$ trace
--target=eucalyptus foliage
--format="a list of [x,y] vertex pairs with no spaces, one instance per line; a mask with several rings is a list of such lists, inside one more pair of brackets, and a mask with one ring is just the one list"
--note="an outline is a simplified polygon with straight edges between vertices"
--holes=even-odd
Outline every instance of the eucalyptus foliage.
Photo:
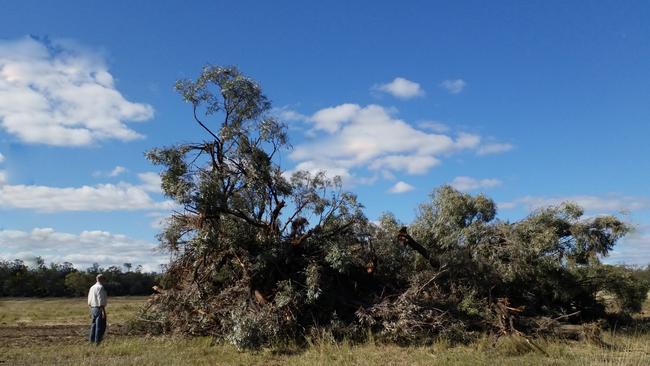
[[[598,297],[605,292],[620,299],[620,311],[637,311],[647,289],[646,283],[632,281],[628,273],[599,263],[630,228],[615,216],[584,218],[580,207],[570,204],[542,209],[515,223],[496,219],[496,204],[484,195],[471,196],[444,185],[433,192],[430,201],[421,205],[416,220],[407,228],[388,212],[377,225],[367,220],[355,195],[343,190],[341,180],[318,173],[283,171],[277,161],[288,148],[286,126],[271,114],[271,104],[258,84],[232,67],[207,66],[196,80],[180,80],[175,88],[192,109],[191,123],[205,132],[205,140],[150,150],[146,156],[162,169],[162,190],[179,206],[159,237],[162,247],[172,255],[162,291],[153,298],[145,315],[156,330],[209,335],[246,350],[328,331],[336,337],[359,338],[371,332],[386,339],[403,342],[425,342],[440,334],[462,338],[477,330],[535,332],[534,318],[573,315],[567,320],[580,323],[605,316],[605,305]],[[516,309],[517,318],[505,328],[502,309]]]
[[146,153],[149,160],[163,167],[161,189],[181,207],[170,219],[160,238],[162,246],[174,256],[167,273],[171,288],[159,306],[166,315],[185,314],[179,317],[168,316],[172,325],[186,332],[209,334],[229,340],[241,347],[251,347],[292,335],[306,323],[326,321],[342,304],[339,299],[346,288],[354,293],[354,287],[349,281],[353,273],[361,271],[360,252],[364,252],[364,235],[368,223],[355,196],[342,190],[340,179],[329,179],[323,173],[313,174],[301,171],[290,174],[281,170],[277,163],[278,155],[287,149],[286,126],[270,114],[271,105],[256,82],[242,75],[236,68],[207,66],[196,81],[181,80],[175,88],[192,107],[194,122],[206,132],[206,141],[155,149]]

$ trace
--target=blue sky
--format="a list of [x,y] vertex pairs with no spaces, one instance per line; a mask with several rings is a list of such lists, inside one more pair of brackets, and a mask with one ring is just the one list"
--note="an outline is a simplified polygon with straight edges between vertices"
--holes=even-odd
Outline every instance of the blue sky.
[[151,253],[159,227],[156,223],[169,212],[169,205],[156,188],[156,169],[144,159],[143,152],[153,147],[205,138],[191,120],[190,109],[171,88],[176,79],[196,77],[204,64],[235,65],[261,84],[280,116],[288,122],[294,150],[281,156],[284,168],[324,169],[344,176],[347,187],[358,194],[372,220],[389,210],[407,224],[434,187],[448,183],[471,193],[484,192],[500,204],[500,218],[516,220],[539,206],[573,200],[583,205],[588,215],[617,214],[633,224],[638,229],[621,243],[607,261],[650,264],[650,145],[650,22],[646,22],[650,6],[644,1],[552,1],[364,2],[197,2],[64,2],[4,1],[0,17],[0,256],[7,258],[43,255],[47,261],[70,261],[83,268],[93,262],[109,265],[133,262],[155,270],[166,256]]

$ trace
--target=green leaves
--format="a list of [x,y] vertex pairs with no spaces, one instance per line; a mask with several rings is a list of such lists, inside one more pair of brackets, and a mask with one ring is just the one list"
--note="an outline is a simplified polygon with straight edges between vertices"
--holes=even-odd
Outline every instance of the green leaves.
[[[607,290],[622,299],[622,309],[636,309],[646,286],[601,266],[599,261],[630,228],[612,215],[584,219],[581,207],[571,204],[542,209],[515,223],[496,220],[496,203],[485,195],[470,195],[444,185],[434,191],[406,232],[395,217],[386,213],[378,224],[369,223],[355,194],[344,191],[341,179],[306,171],[286,172],[279,166],[276,153],[288,148],[286,126],[268,113],[271,106],[258,84],[232,67],[206,66],[196,80],[181,80],[175,85],[182,98],[192,105],[192,119],[206,133],[204,141],[151,150],[146,155],[153,163],[162,167],[162,191],[183,207],[169,221],[159,240],[174,257],[167,275],[174,287],[155,298],[170,325],[180,332],[211,335],[229,341],[242,348],[257,348],[275,341],[303,336],[313,329],[341,324],[349,329],[358,328],[358,319],[369,319],[371,328],[408,341],[452,329],[499,326],[493,309],[500,297],[529,316],[558,316],[577,308],[589,316],[602,316],[595,293]],[[607,288],[600,279],[617,285]],[[409,242],[398,243],[398,233]]]

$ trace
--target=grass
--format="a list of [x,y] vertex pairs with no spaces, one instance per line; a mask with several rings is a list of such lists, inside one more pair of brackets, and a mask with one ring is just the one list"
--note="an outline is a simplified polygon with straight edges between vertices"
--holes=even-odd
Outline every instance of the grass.
[[[536,341],[549,355],[531,349],[520,339],[503,337],[495,348],[490,347],[486,338],[471,344],[453,347],[444,342],[439,342],[427,347],[401,347],[370,342],[360,345],[352,345],[348,343],[313,342],[305,349],[295,346],[280,351],[269,349],[253,353],[240,353],[230,345],[212,345],[210,338],[154,337],[140,336],[108,335],[105,342],[97,348],[84,342],[83,332],[64,338],[51,337],[46,342],[39,334],[13,342],[5,342],[2,338],[21,328],[35,330],[57,324],[68,324],[66,316],[74,322],[85,325],[88,319],[84,299],[8,299],[0,301],[0,365],[230,365],[472,365],[611,365],[650,365],[650,334],[605,333],[605,342],[615,345],[615,349],[605,349],[584,342]],[[110,298],[109,319],[116,323],[128,319],[145,300],[144,298]]]
[[[86,298],[45,298],[41,299],[27,298],[0,298],[0,327],[13,326],[43,326],[66,325],[80,325],[89,323],[89,312]],[[134,315],[136,310],[146,302],[147,297],[110,297],[107,309],[109,323],[123,323]]]
[[549,356],[534,352],[523,352],[510,346],[487,349],[481,341],[471,345],[451,347],[441,343],[426,347],[400,347],[392,345],[379,345],[371,342],[361,345],[353,346],[346,343],[339,344],[329,343],[315,344],[304,350],[296,349],[282,354],[268,350],[255,353],[239,353],[233,347],[226,345],[212,346],[209,338],[196,338],[188,339],[167,337],[141,338],[123,336],[118,338],[109,339],[99,347],[83,344],[56,345],[56,344],[31,346],[27,349],[0,349],[0,361],[14,365],[179,365],[393,365],[485,365],[497,363],[503,365],[647,365],[650,361],[650,337],[617,337],[616,341],[622,345],[620,350],[613,351],[582,343],[540,342]]

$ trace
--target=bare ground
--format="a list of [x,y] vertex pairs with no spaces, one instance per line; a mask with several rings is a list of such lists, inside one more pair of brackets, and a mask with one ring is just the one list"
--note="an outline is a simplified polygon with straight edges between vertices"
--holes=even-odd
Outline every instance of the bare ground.
[[[0,348],[7,347],[28,347],[36,345],[46,345],[59,344],[63,345],[88,343],[89,325],[46,325],[44,326],[22,326],[0,327]],[[120,324],[109,325],[105,336],[126,336],[126,327]]]

